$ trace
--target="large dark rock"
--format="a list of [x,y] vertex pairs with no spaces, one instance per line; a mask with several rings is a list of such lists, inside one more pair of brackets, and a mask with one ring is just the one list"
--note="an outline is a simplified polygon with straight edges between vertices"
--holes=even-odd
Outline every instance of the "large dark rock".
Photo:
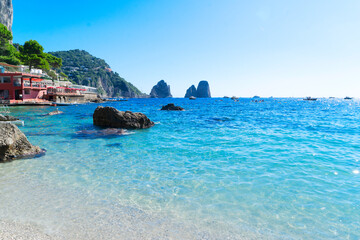
[[195,97],[200,98],[211,98],[211,96],[209,84],[207,81],[200,81],[197,89],[197,96]]
[[170,89],[170,85],[166,85],[168,84],[163,80],[160,80],[152,89],[150,95],[151,98],[170,98],[172,97]]
[[186,91],[185,98],[196,97],[197,95],[197,91],[195,86],[193,85]]
[[182,111],[185,109],[179,106],[175,106],[173,103],[169,103],[171,104],[167,104],[166,106],[163,106],[161,110],[165,110],[178,111]]
[[93,115],[93,121],[94,125],[105,127],[121,128],[128,129],[143,129],[152,127],[154,124],[147,116],[141,113],[134,113],[130,111],[123,112],[116,109],[112,107],[104,107],[100,106],[96,108],[96,109]]
[[34,156],[41,153],[42,151],[40,148],[31,144],[26,137],[18,128],[18,127],[13,124],[7,123],[1,123],[0,126],[0,162],[10,161],[17,158],[27,157]]

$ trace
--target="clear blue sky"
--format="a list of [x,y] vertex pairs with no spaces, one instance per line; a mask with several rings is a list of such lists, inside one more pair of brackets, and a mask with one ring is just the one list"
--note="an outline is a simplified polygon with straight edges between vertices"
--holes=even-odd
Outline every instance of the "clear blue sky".
[[82,1],[14,0],[14,41],[21,44],[30,39],[38,40],[48,51],[83,49],[98,57],[105,59],[113,69],[144,92],[149,93],[152,86],[162,79],[171,85],[172,94],[177,97],[183,97],[187,88],[203,79],[208,80],[214,96],[257,96],[348,96],[360,97],[360,0],[303,0],[299,1],[285,0],[137,0],[106,0],[98,1],[90,0]]

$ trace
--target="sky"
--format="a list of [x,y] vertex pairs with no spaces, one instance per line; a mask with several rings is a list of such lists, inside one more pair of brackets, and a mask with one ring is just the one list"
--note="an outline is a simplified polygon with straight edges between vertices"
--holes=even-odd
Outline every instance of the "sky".
[[347,96],[360,97],[360,0],[304,0],[300,1],[292,0],[121,0],[65,0],[59,1],[37,0],[14,0],[14,22],[13,27],[14,41],[21,44],[30,39],[37,40],[48,51],[79,49],[85,50],[97,57],[105,59],[112,69],[145,93],[150,93],[152,87],[163,78],[170,86],[172,94],[176,97],[183,97],[190,86],[204,79],[209,82],[212,94],[217,97],[228,96],[250,97],[257,95],[264,97],[302,97],[306,96],[321,97],[342,97]]

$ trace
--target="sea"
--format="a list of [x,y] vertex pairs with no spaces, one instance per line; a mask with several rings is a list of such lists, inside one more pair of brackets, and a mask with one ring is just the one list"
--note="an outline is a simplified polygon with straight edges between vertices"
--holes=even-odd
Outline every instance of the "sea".
[[[46,155],[31,159],[21,159],[0,165],[0,220],[35,225],[50,236],[62,239],[352,239],[360,239],[360,100],[326,99],[311,101],[295,98],[264,98],[262,102],[249,98],[240,98],[238,102],[223,98],[199,99],[194,100],[175,98],[171,99],[131,99],[127,101],[52,107],[11,107],[11,115],[18,117],[26,123],[19,127],[33,144],[46,150]],[[141,130],[130,130],[121,135],[104,133],[101,129],[94,126],[92,116],[97,106],[110,106],[122,111],[142,112],[155,122],[155,127]],[[183,107],[186,111],[160,111],[161,107],[169,103]],[[50,116],[45,115],[57,108],[65,113],[60,115]]]

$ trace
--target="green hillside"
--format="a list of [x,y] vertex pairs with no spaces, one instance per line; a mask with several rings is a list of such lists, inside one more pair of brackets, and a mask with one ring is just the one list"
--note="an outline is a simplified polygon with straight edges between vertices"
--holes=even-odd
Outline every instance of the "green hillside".
[[60,70],[65,73],[69,78],[69,79],[77,84],[90,86],[98,88],[101,95],[111,97],[142,97],[146,96],[134,86],[118,75],[118,73],[111,71],[110,66],[102,59],[95,57],[83,50],[72,50],[68,51],[49,52],[53,55],[63,60],[63,65]]

